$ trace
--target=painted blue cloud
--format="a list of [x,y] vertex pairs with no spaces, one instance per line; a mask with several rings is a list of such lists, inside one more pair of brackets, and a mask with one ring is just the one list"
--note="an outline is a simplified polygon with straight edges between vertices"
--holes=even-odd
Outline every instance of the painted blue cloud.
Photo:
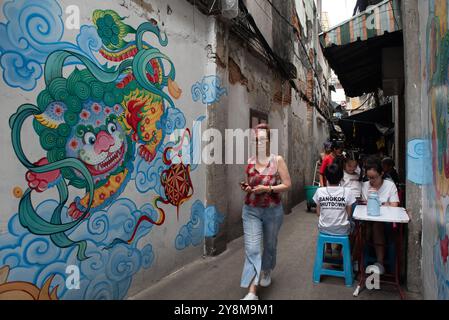
[[18,87],[28,91],[34,89],[36,85],[37,80],[42,76],[43,71],[41,65],[37,62],[33,60],[28,60],[22,55],[16,52],[12,51],[13,52],[7,51],[2,54],[0,58],[0,64],[3,69],[3,78],[6,83],[10,86],[15,88]]
[[134,165],[136,169],[132,173],[131,180],[135,180],[135,184],[138,191],[142,193],[145,193],[152,190],[156,192],[160,196],[165,198],[165,192],[160,180],[160,176],[164,170],[168,169],[168,165],[164,163],[163,158],[163,150],[168,146],[173,144],[166,144],[159,148],[156,155],[154,159],[149,163],[144,159],[140,157],[136,157],[136,160]]
[[[137,232],[135,240],[131,245],[119,244],[108,250],[103,250],[115,237],[129,238],[139,217],[144,213],[156,219],[157,212],[149,203],[138,208],[131,199],[121,198],[114,202],[109,209],[97,212],[88,219],[84,220],[75,230],[70,233],[70,237],[75,240],[85,239],[87,243],[86,255],[90,258],[81,262],[76,258],[76,248],[60,248],[52,244],[49,238],[32,234],[20,225],[17,213],[13,215],[8,224],[8,233],[0,236],[0,266],[7,265],[11,268],[7,281],[27,281],[41,287],[50,275],[54,275],[51,288],[58,285],[58,298],[63,299],[123,299],[126,295],[131,284],[133,276],[142,268],[149,268],[154,260],[154,253],[151,244],[147,244],[141,249],[137,248],[139,240],[151,230],[153,224],[143,223]],[[80,270],[80,290],[68,290],[64,283],[67,276],[65,272],[68,265],[77,265]],[[57,205],[56,200],[44,200],[36,209],[39,215],[46,218],[52,213]],[[67,214],[67,208],[63,208],[63,221],[69,221]]]
[[185,127],[186,121],[185,117],[182,111],[179,109],[175,107],[170,107],[166,111],[161,118],[161,122],[163,131],[164,131],[165,135],[169,135],[173,133],[175,129],[180,129]]
[[219,230],[219,226],[224,222],[224,215],[218,212],[215,206],[208,206],[205,210],[204,214],[205,218],[204,230],[206,238],[207,237],[212,237],[217,235]]
[[200,200],[197,200],[192,204],[190,221],[181,227],[175,240],[175,245],[176,249],[181,250],[186,248],[191,245],[193,246],[197,246],[201,244],[205,236],[209,237],[214,236],[218,233],[220,224],[224,221],[224,216],[216,210],[215,206],[208,206],[206,209]]
[[100,50],[102,46],[101,38],[98,35],[96,26],[90,26],[84,25],[80,27],[80,32],[77,37],[77,43],[81,51],[83,52],[94,61],[96,61],[96,58],[92,52],[96,52]]
[[431,151],[431,141],[424,139],[413,139],[408,142],[407,147],[407,179],[410,181],[420,185],[426,184],[430,184],[432,181],[432,166]]
[[[15,0],[4,3],[3,10],[7,23],[0,23],[0,64],[3,70],[3,80],[12,87],[18,87],[28,91],[33,90],[36,86],[37,81],[43,74],[42,66],[51,52],[58,50],[67,49],[87,56],[97,63],[92,51],[97,51],[101,46],[101,41],[93,26],[82,26],[77,39],[78,46],[61,40],[64,33],[63,11],[57,1],[52,0],[29,1],[25,0]],[[77,62],[73,59],[66,64],[72,64]]]
[[202,103],[208,105],[218,102],[223,95],[227,95],[227,89],[221,86],[221,81],[219,77],[214,75],[209,76],[204,76],[201,82],[197,82],[192,86],[191,91],[193,101],[197,101],[201,99]]

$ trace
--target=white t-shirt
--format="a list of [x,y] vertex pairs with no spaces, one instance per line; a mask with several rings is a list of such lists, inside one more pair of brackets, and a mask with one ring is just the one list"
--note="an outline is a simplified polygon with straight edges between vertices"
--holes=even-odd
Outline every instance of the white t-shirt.
[[[392,181],[384,179],[382,185],[379,190],[377,190],[380,202],[382,203],[389,202],[399,202],[398,192],[396,186]],[[368,198],[368,191],[371,187],[369,181],[367,181],[363,183],[362,192],[362,198],[365,200],[369,199]]]
[[320,213],[318,227],[319,230],[326,233],[340,235],[349,234],[350,230],[350,222],[345,208],[352,205],[355,201],[355,197],[349,188],[344,188],[340,186],[329,186],[318,188],[313,198],[316,204],[319,204],[320,208]]
[[354,174],[350,174],[345,171],[344,170],[344,175],[342,180],[340,184],[343,187],[350,188],[355,198],[361,197],[362,183],[359,179],[359,174],[355,173]]

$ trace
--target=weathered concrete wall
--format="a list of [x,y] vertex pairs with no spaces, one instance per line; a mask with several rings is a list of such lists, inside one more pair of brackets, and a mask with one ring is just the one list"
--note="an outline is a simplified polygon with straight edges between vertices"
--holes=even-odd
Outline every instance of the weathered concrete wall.
[[[270,67],[259,57],[250,52],[248,45],[229,31],[228,25],[219,23],[218,34],[217,58],[222,62],[217,70],[223,84],[228,88],[228,95],[222,98],[209,119],[216,119],[209,124],[217,127],[222,133],[226,128],[247,130],[250,123],[250,110],[252,109],[268,115],[268,121],[272,129],[278,129],[278,151],[286,160],[292,180],[292,191],[283,195],[283,202],[286,214],[295,205],[305,198],[304,186],[312,183],[314,165],[319,156],[323,142],[329,137],[326,123],[317,119],[323,119],[304,99],[305,92],[298,93],[280,76],[281,72]],[[237,184],[245,178],[243,164],[229,164],[224,167],[208,166],[208,184],[215,183],[215,179],[222,181],[211,190],[207,188],[208,199],[216,204],[220,202],[227,212],[225,226],[215,238],[210,240],[210,248],[216,248],[215,252],[219,254],[225,247],[226,242],[242,235],[241,211],[244,196]],[[298,71],[298,79],[305,84],[309,65],[298,43],[292,28],[287,25],[271,6],[262,5],[258,6],[255,2],[246,1],[248,10],[256,22],[262,34],[278,56],[295,64]],[[291,16],[295,11],[293,5],[283,1],[272,2],[284,16]],[[308,45],[313,49],[315,40],[311,35]],[[313,11],[308,15],[309,23],[314,20]],[[297,50],[296,54],[303,59],[296,58],[293,50]],[[309,28],[312,36],[313,30]]]
[[[186,1],[111,0],[105,9],[104,2],[82,0],[67,11],[72,2],[65,0],[46,0],[39,2],[8,1],[2,6],[0,55],[3,78],[0,85],[3,113],[0,137],[2,143],[0,197],[3,208],[0,218],[0,274],[7,274],[7,283],[21,281],[40,290],[46,284],[51,284],[46,295],[59,299],[121,299],[139,292],[158,280],[204,254],[215,255],[225,250],[227,242],[242,235],[241,210],[244,197],[237,184],[244,178],[244,165],[204,164],[208,159],[225,158],[225,129],[248,129],[250,108],[266,113],[271,127],[278,130],[279,152],[286,160],[292,176],[293,189],[283,200],[287,212],[303,198],[303,186],[311,182],[313,166],[327,133],[323,123],[317,122],[318,114],[304,100],[305,92],[296,93],[279,73],[249,51],[245,44],[230,35],[228,24],[202,14]],[[266,6],[261,8],[253,3],[249,6],[265,38],[287,62],[293,59],[293,30],[286,32],[280,18],[265,19],[273,12]],[[79,269],[79,290],[71,290],[65,281],[70,278],[65,269],[71,264]],[[288,17],[294,8],[276,0],[275,2]],[[213,139],[223,143],[213,150],[202,148]],[[202,135],[203,129],[213,129],[222,134],[216,137]],[[302,65],[298,75],[305,84],[308,70]],[[179,139],[170,139],[177,129],[182,130]],[[78,9],[81,27],[75,26]],[[7,295],[17,297],[17,292],[8,291]],[[200,156],[200,164],[190,162]]]
[[[229,47],[228,65],[233,65],[232,70],[228,69],[229,85],[229,92],[226,109],[228,109],[227,128],[232,129],[240,129],[245,130],[249,128],[250,118],[250,109],[256,110],[268,115],[268,121],[272,129],[277,129],[279,133],[279,153],[286,158],[287,146],[284,128],[287,108],[279,105],[272,101],[275,90],[274,85],[279,79],[273,71],[260,60],[245,50],[240,41],[231,37],[227,44]],[[226,173],[227,179],[226,195],[228,200],[228,222],[227,226],[228,234],[228,241],[242,235],[241,216],[241,211],[244,197],[243,193],[238,186],[239,182],[245,179],[244,168],[244,164],[228,164]],[[219,195],[223,197],[223,192]],[[235,81],[239,79],[242,81]]]
[[[186,1],[111,1],[81,0],[76,2],[80,15],[81,28],[70,29],[74,17],[65,10],[75,2],[63,0],[11,1],[2,3],[0,52],[3,77],[0,86],[2,112],[0,134],[2,150],[0,157],[0,202],[3,208],[0,217],[0,273],[8,273],[7,282],[23,281],[39,288],[50,281],[49,292],[58,287],[51,297],[61,299],[122,299],[139,291],[203,254],[204,237],[214,237],[227,207],[206,202],[206,173],[204,165],[188,164],[187,155],[195,156],[192,150],[178,150],[182,141],[198,142],[193,120],[202,119],[224,93],[209,60],[216,46],[214,19],[205,17]],[[80,271],[80,286],[78,290],[69,290],[65,283],[67,265],[76,265]],[[174,129],[186,129],[183,140],[170,142],[170,135]],[[82,215],[90,199],[89,188],[94,192],[88,216]],[[64,55],[62,49],[69,58],[64,66],[55,52]],[[5,293],[14,297],[18,292]],[[83,57],[78,63],[74,56]]]
[[[409,229],[409,260],[408,281],[411,288],[421,289],[426,299],[449,299],[449,275],[448,250],[449,218],[448,214],[449,194],[446,156],[447,152],[448,113],[447,109],[448,101],[448,68],[449,54],[447,43],[449,35],[448,26],[448,4],[447,0],[423,1],[403,1],[404,31],[406,74],[406,128],[407,150],[407,207],[412,209],[412,222]],[[415,248],[419,242],[422,246],[422,258]],[[421,265],[422,287],[419,282],[419,265]],[[421,218],[422,220],[422,239],[421,234]]]
[[[405,65],[406,71],[405,99],[407,108],[405,126],[407,141],[417,137],[422,137],[421,125],[415,125],[421,121],[420,117],[421,101],[419,86],[421,82],[419,71],[419,40],[416,36],[419,26],[417,19],[418,17],[416,3],[404,1],[403,6],[404,28],[403,32],[405,41],[404,42]],[[408,180],[406,184],[407,193],[406,206],[410,211],[411,220],[408,226],[407,269],[407,286],[409,290],[416,291],[420,291],[421,287],[420,278],[420,266],[421,258],[420,254],[421,221],[423,212],[421,204],[422,198],[422,190],[420,186],[412,183]]]

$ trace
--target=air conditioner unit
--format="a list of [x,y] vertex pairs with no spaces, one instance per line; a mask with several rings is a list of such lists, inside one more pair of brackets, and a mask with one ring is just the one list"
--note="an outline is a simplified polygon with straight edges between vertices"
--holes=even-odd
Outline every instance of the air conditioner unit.
[[239,13],[239,0],[221,0],[222,16],[228,19],[232,19],[237,17]]

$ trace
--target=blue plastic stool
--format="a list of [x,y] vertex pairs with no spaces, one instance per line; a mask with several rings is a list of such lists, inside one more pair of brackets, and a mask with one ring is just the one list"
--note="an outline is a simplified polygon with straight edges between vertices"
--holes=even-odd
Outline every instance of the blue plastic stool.
[[[345,278],[345,285],[348,287],[352,287],[353,283],[353,273],[351,257],[349,237],[347,235],[343,236],[338,236],[325,234],[320,232],[318,236],[318,240],[313,275],[313,279],[314,283],[319,283],[322,275],[341,277]],[[343,271],[328,269],[323,269],[323,262],[325,247],[325,243],[338,244],[342,245],[343,261]]]

